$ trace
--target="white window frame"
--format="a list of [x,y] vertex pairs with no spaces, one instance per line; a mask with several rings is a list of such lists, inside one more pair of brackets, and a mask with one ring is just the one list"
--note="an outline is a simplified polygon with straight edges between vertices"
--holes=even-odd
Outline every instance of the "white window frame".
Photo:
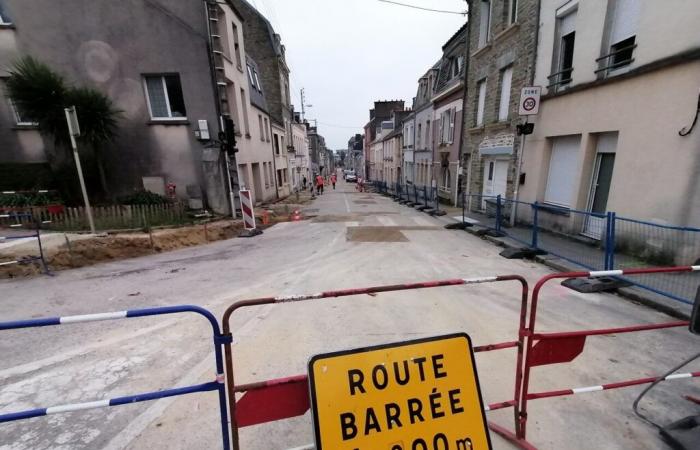
[[34,127],[38,126],[38,122],[26,121],[22,120],[22,118],[16,105],[14,101],[10,98],[8,98],[9,104],[10,109],[15,120],[15,125],[22,127]]
[[257,89],[260,93],[262,93],[262,89],[258,75],[257,71],[254,69],[253,68],[254,83]]
[[451,111],[450,116],[449,128],[449,132],[448,136],[449,142],[451,145],[454,141],[455,128],[456,116],[456,108],[453,108],[449,111]]
[[508,0],[508,24],[511,25],[515,24],[517,21],[517,16],[518,0]]
[[499,106],[498,121],[507,121],[509,117],[512,85],[512,81],[513,69],[511,65],[502,70],[501,79],[501,87],[499,99]]
[[[187,120],[187,115],[179,117],[173,117],[169,96],[165,79],[165,75],[174,75],[172,74],[143,74],[143,86],[151,120],[164,121],[182,121]],[[146,79],[151,76],[152,78],[159,77],[163,87],[166,104],[169,116],[165,117],[157,117],[153,115],[153,111],[151,106],[148,85]],[[182,84],[180,79],[180,88],[182,92]],[[183,97],[183,104],[184,102],[184,90],[182,93]],[[175,74],[179,78],[179,74]]]
[[[490,41],[491,27],[491,22],[493,6],[491,0],[480,0],[480,7],[479,12],[480,16],[479,25],[478,48],[482,48],[487,45]],[[484,4],[486,4],[488,9],[488,14],[484,16]]]
[[485,78],[477,82],[478,92],[477,110],[476,117],[476,126],[482,126],[484,123],[486,92],[487,84],[487,79]]

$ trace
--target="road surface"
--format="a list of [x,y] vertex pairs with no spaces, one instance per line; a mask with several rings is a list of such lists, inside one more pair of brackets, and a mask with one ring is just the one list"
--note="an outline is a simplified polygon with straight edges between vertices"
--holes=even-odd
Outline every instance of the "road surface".
[[[498,248],[463,231],[444,230],[447,219],[436,219],[378,195],[355,192],[354,186],[340,182],[336,191],[328,190],[306,209],[310,220],[277,224],[257,238],[222,241],[203,246],[58,273],[55,277],[0,282],[0,320],[102,312],[163,305],[196,304],[210,309],[219,317],[230,302],[251,297],[307,293],[325,290],[414,281],[514,273],[524,275],[531,284],[552,271],[533,262],[502,259]],[[443,288],[250,308],[233,316],[235,368],[239,384],[305,373],[308,359],[318,353],[463,331],[468,332],[476,345],[516,339],[520,288],[515,282]],[[0,413],[84,401],[89,401],[213,380],[214,374],[210,331],[205,320],[192,315],[121,320],[0,333]],[[0,449],[172,449],[221,448],[216,394],[208,393],[131,405],[53,415],[0,426]],[[654,430],[631,414],[631,404],[640,388],[624,389],[530,402],[529,439],[543,449],[656,449],[662,446]],[[697,350],[699,341],[682,328],[609,337],[589,337],[584,353],[574,363],[533,369],[532,390],[539,391],[592,385],[659,374]],[[539,329],[554,331],[668,321],[669,317],[612,295],[582,295],[552,283],[544,292]],[[299,418],[242,429],[241,438],[243,449],[263,450],[292,448],[313,442],[310,413]],[[512,399],[515,352],[511,349],[476,356],[484,400],[488,403]],[[700,396],[698,379],[671,381],[650,396],[647,413],[664,424],[694,412],[691,405],[680,398],[681,393]],[[489,412],[488,418],[511,428],[511,410]],[[512,448],[499,437],[492,435],[494,449]]]

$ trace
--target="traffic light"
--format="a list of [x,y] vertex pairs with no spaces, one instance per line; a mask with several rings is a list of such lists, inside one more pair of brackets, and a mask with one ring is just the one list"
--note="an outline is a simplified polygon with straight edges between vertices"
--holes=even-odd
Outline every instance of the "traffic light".
[[238,150],[236,147],[235,126],[233,120],[229,117],[223,117],[224,130],[219,134],[219,139],[221,142],[221,149],[231,155],[237,152]]

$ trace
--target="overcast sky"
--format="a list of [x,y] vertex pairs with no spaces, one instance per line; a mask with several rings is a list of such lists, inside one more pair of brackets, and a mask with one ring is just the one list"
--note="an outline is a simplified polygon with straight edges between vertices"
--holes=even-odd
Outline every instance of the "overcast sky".
[[[287,50],[287,61],[291,70],[292,103],[300,110],[299,88],[305,88],[307,103],[314,106],[307,108],[306,119],[318,119],[319,132],[326,138],[327,146],[332,149],[345,149],[351,135],[361,132],[375,99],[404,99],[408,108],[416,91],[418,78],[441,57],[441,46],[466,22],[465,16],[424,11],[380,2],[376,0],[247,0],[267,17],[281,36]],[[437,9],[460,11],[466,10],[466,2],[462,0],[397,0],[404,3]]]

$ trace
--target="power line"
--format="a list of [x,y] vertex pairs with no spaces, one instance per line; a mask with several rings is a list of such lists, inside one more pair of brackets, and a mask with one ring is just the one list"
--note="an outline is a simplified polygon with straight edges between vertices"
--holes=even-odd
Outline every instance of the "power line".
[[455,14],[465,16],[467,15],[467,11],[462,12],[458,11],[441,10],[437,9],[427,8],[409,4],[388,0],[378,0],[379,2],[383,2],[401,6],[417,9],[426,11],[442,13],[451,14]]

